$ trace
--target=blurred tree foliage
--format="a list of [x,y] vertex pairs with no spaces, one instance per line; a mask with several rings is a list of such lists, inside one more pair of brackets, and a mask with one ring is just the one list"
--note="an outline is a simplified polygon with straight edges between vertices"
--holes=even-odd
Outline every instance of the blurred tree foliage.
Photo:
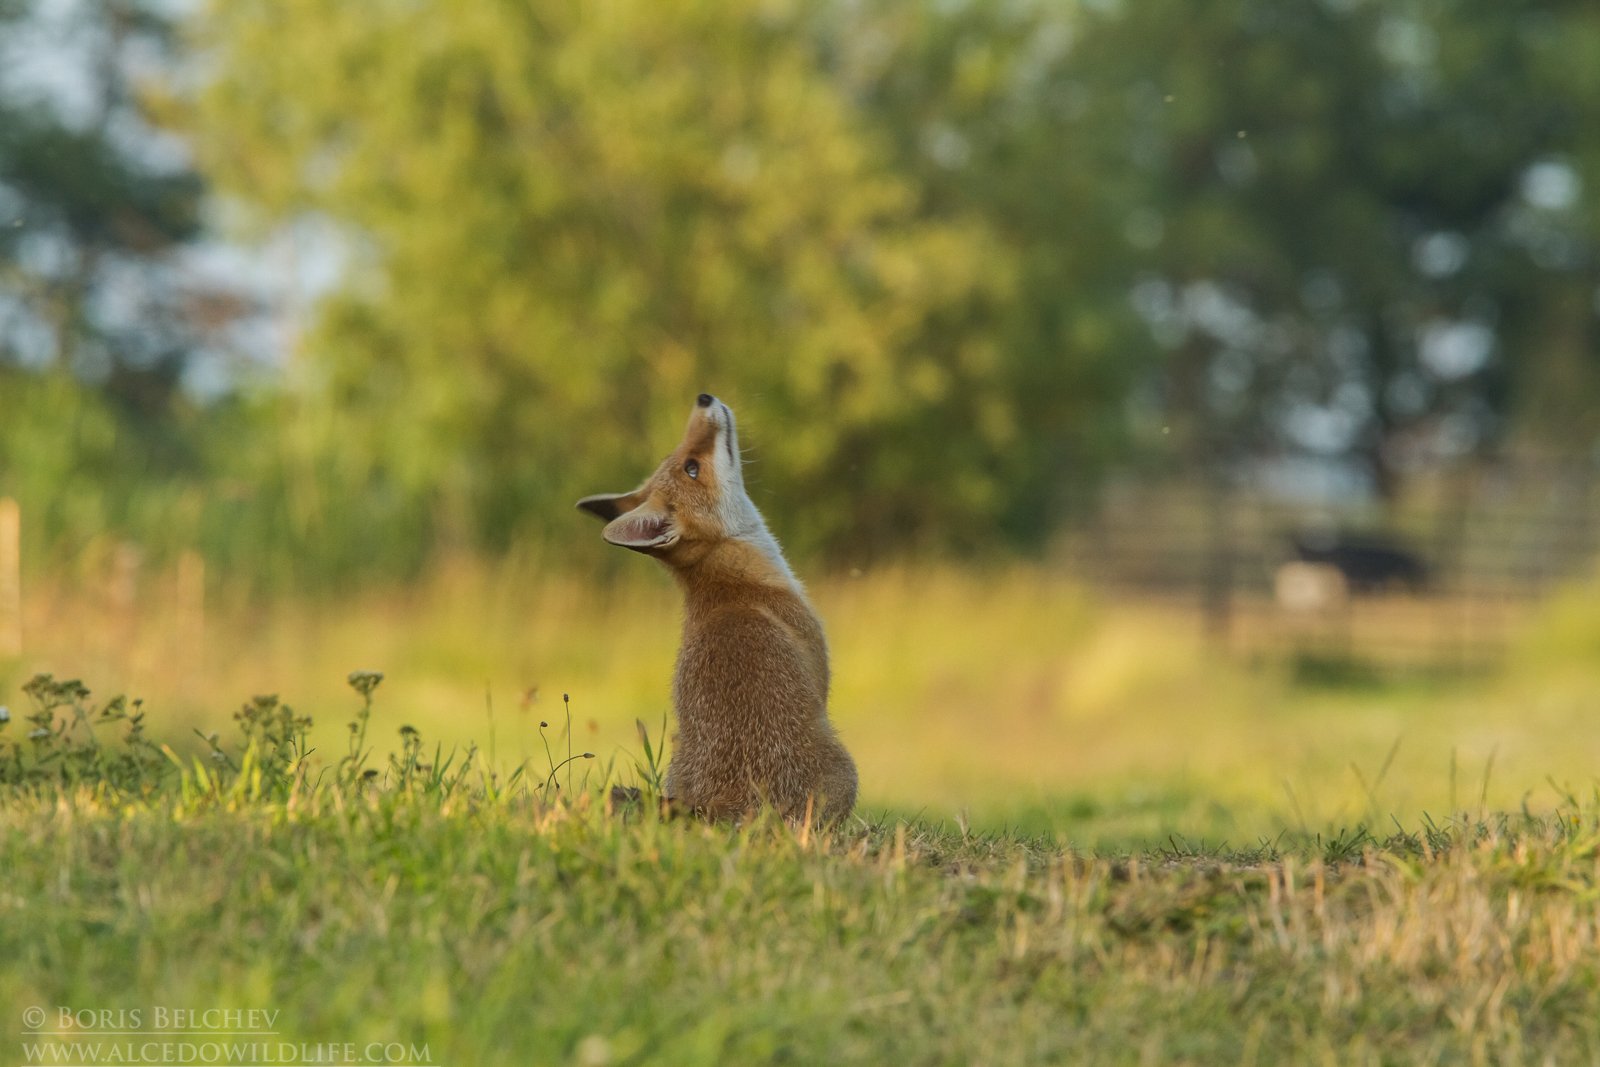
[[990,323],[1003,354],[998,366],[1020,432],[1007,449],[997,516],[1012,543],[1033,544],[1091,505],[1098,479],[1110,464],[1129,460],[1128,399],[1155,369],[1155,355],[1126,295],[1138,252],[1123,239],[1122,220],[1135,204],[1116,150],[1123,135],[1122,121],[1087,106],[1091,94],[1108,90],[1085,83],[1078,72],[1082,21],[1075,5],[981,1],[959,4],[909,4],[874,0],[862,3],[822,5],[815,14],[818,54],[830,78],[844,86],[865,117],[892,147],[896,168],[915,183],[919,216],[980,218],[998,255],[1017,279],[1008,302]]
[[[169,285],[166,304],[107,319],[92,282],[102,262],[149,282],[201,223],[189,157],[147,153],[160,138],[137,121],[133,59],[170,56],[167,26],[138,0],[66,8],[119,58],[98,119],[64,123],[0,76],[0,215],[25,224],[0,236],[0,352],[11,363],[71,368],[93,391],[76,393],[64,377],[1,382],[39,400],[30,417],[0,426],[0,471],[102,486],[100,507],[79,499],[73,529],[122,523],[148,537],[188,538],[249,569],[318,579],[411,569],[435,554],[579,537],[576,496],[631,485],[675,439],[695,393],[721,393],[744,416],[751,488],[793,548],[853,560],[909,551],[1037,545],[1086,500],[1103,471],[1142,456],[1225,465],[1294,454],[1356,459],[1380,492],[1395,493],[1413,466],[1492,451],[1513,432],[1575,448],[1596,444],[1600,357],[1600,8],[1584,0],[1130,0],[1063,5],[1038,0],[908,4],[879,0],[613,0],[585,5],[542,0],[217,0],[199,14],[169,89],[199,169],[256,234],[333,233],[303,246],[296,272],[339,279],[294,328],[294,352],[273,388],[200,407],[171,401],[217,307]],[[2,35],[33,3],[0,0]],[[76,427],[76,453],[48,439],[49,425]]]
[[927,544],[977,544],[1006,500],[1008,460],[1024,435],[997,323],[1014,296],[1016,269],[981,222],[959,209],[929,213],[883,140],[820,68],[799,7],[686,0],[605,4],[235,1],[218,6],[204,27],[219,76],[202,103],[199,139],[211,174],[272,221],[311,211],[338,221],[363,269],[326,304],[303,348],[301,373],[338,413],[317,447],[336,454],[354,483],[425,500],[449,544],[499,546],[538,523],[571,525],[570,502],[585,492],[629,487],[674,440],[698,391],[723,394],[746,420],[753,484],[783,509],[782,529],[802,547],[860,554]]
[[1129,291],[1168,357],[1163,406],[1184,432],[1178,438],[1212,462],[1297,451],[1359,457],[1380,494],[1393,495],[1409,469],[1491,450],[1521,405],[1524,428],[1567,445],[1600,442],[1593,414],[1600,395],[1600,218],[1593,193],[1600,183],[1593,146],[1600,123],[1600,9],[1591,3],[1518,0],[1225,0],[1212,4],[1140,0],[1088,19],[1074,65],[1106,127],[1121,123],[1119,173],[1138,196],[1125,218],[1125,239],[1142,251]]
[[172,59],[176,30],[156,5],[130,0],[97,3],[0,0],[0,399],[0,493],[23,499],[27,545],[52,544],[52,563],[79,558],[117,530],[136,531],[151,540],[183,544],[174,479],[201,476],[205,444],[192,433],[195,412],[179,388],[188,363],[206,343],[217,291],[185,270],[180,260],[202,234],[202,184],[180,143],[151,126],[139,90],[140,79]]
[[174,395],[186,360],[202,342],[198,302],[211,295],[181,275],[174,259],[200,232],[201,182],[181,147],[152,128],[137,94],[138,79],[170,58],[174,29],[153,4],[130,0],[101,3],[45,3],[40,0],[0,0],[0,246],[0,374],[13,367],[66,372],[97,386],[123,413],[143,420],[142,432],[159,436],[161,418]]

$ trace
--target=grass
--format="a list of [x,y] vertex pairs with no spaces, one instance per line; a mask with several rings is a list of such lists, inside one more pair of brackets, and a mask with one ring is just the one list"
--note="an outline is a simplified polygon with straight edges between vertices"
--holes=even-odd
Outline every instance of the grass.
[[1568,1063],[1600,1060],[1600,813],[1593,599],[1565,598],[1528,630],[1504,672],[1476,678],[1303,684],[1289,667],[1252,667],[1217,657],[1184,619],[1135,605],[1104,605],[1034,572],[906,572],[819,583],[815,592],[835,646],[835,715],[863,770],[862,818],[824,834],[765,823],[734,829],[608,809],[606,782],[652,780],[636,719],[659,741],[677,609],[664,582],[607,589],[472,571],[336,604],[239,605],[212,610],[202,656],[171,640],[158,597],[117,642],[90,649],[90,672],[125,677],[150,703],[103,703],[68,684],[21,689],[24,671],[69,660],[71,595],[30,602],[31,660],[0,667],[0,700],[13,709],[0,749],[0,925],[0,1063],[90,1063],[83,1016],[32,1047],[24,1009],[109,1011],[148,1041],[158,1007],[262,1009],[305,1063],[310,1050],[430,1064],[971,1063]]
[[[326,1048],[385,1049],[391,1061],[454,1064],[896,1063],[900,1064],[1589,1062],[1600,1054],[1600,916],[1596,913],[1600,807],[1428,827],[1388,838],[1304,839],[1238,852],[1213,847],[1086,857],[1026,835],[958,831],[876,816],[826,835],[766,823],[733,828],[609,812],[594,791],[564,801],[536,788],[496,790],[467,771],[364,784],[362,775],[316,784],[287,768],[283,780],[189,769],[143,797],[96,781],[13,789],[0,802],[0,1001],[8,1005],[3,1048],[20,1063],[83,1063],[130,1039],[93,1034],[97,1017],[59,1026],[60,1007],[110,1013],[141,1042],[152,1039],[159,1007],[272,1011],[273,1040]],[[20,1034],[19,1010],[44,1005],[57,1035]],[[249,1037],[214,1037],[190,1033],[191,1062]]]
[[[1565,791],[1584,790],[1599,766],[1600,618],[1593,589],[1573,591],[1528,631],[1505,669],[1490,675],[1383,680],[1309,677],[1292,662],[1255,665],[1208,647],[1196,620],[1160,607],[1094,600],[1069,581],[1042,569],[1021,567],[984,572],[909,568],[817,581],[812,590],[829,629],[834,669],[833,715],[861,770],[864,803],[910,817],[1048,834],[1079,848],[1156,846],[1169,838],[1252,842],[1281,833],[1473,811],[1550,807]],[[524,761],[543,762],[546,737],[565,752],[563,693],[571,696],[574,748],[626,763],[639,756],[637,720],[658,731],[670,708],[668,688],[677,641],[678,593],[642,561],[637,580],[601,588],[531,567],[446,569],[413,588],[375,591],[335,601],[233,601],[227,589],[214,589],[201,640],[172,604],[173,575],[144,574],[132,605],[109,605],[91,583],[73,590],[31,585],[27,607],[28,656],[0,667],[0,704],[21,702],[18,686],[38,670],[84,679],[97,691],[138,693],[164,721],[210,730],[255,694],[273,694],[317,719],[324,750],[344,749],[345,676],[353,667],[383,670],[389,678],[371,729],[374,744],[396,746],[405,724],[447,747],[473,744],[504,774]]]

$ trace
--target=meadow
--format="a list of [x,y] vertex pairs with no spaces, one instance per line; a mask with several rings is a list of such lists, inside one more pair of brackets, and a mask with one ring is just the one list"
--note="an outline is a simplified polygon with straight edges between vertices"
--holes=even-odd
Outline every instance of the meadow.
[[[1600,756],[1600,615],[1594,583],[1576,585],[1531,616],[1496,669],[1468,674],[1305,682],[1283,661],[1258,662],[1215,649],[1192,612],[1095,596],[1060,572],[1038,565],[972,569],[908,567],[815,580],[810,590],[827,625],[833,658],[832,716],[860,765],[865,807],[900,815],[1051,834],[1078,848],[1166,844],[1169,837],[1248,844],[1277,835],[1481,810],[1545,809],[1591,787]],[[678,634],[679,594],[665,574],[645,565],[607,584],[526,562],[446,567],[409,586],[324,598],[249,598],[224,588],[214,592],[202,623],[186,615],[176,575],[152,569],[131,590],[99,581],[32,585],[25,604],[26,658],[0,665],[0,702],[18,706],[18,686],[36,671],[83,679],[99,696],[134,695],[180,734],[224,728],[240,703],[273,693],[317,722],[313,741],[343,751],[350,670],[382,670],[387,678],[371,729],[378,744],[397,745],[404,724],[447,749],[475,744],[502,775],[524,762],[544,763],[546,742],[565,750],[569,710],[573,746],[626,769],[639,755],[638,722],[661,734]]]
[[[648,802],[676,636],[676,590],[655,576],[606,587],[539,577],[533,567],[457,568],[403,591],[266,603],[218,596],[198,629],[158,574],[128,606],[87,589],[31,587],[27,655],[0,677],[14,768],[38,768],[22,684],[35,669],[82,675],[94,693],[57,689],[55,758],[42,773],[0,788],[0,1063],[103,1062],[122,1028],[148,1041],[162,1008],[276,1012],[241,1020],[257,1062],[490,1064],[951,1063],[1562,1063],[1600,1060],[1600,802],[1595,797],[1600,650],[1591,589],[1576,589],[1539,611],[1497,672],[1464,677],[1306,685],[1284,666],[1221,656],[1182,612],[1098,599],[1046,570],[898,570],[820,580],[813,589],[835,649],[835,717],[863,772],[860,818],[825,833],[660,820]],[[116,689],[144,695],[145,733],[172,751],[120,741],[129,724],[95,718]],[[202,1019],[158,1054],[222,1063],[223,1041]],[[612,780],[645,785],[644,805],[615,811],[604,788]]]

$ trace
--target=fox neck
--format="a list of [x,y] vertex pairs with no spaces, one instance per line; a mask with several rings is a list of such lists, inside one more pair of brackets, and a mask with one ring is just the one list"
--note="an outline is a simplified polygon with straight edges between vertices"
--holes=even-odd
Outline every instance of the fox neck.
[[741,530],[737,535],[706,545],[702,550],[674,563],[671,568],[675,577],[689,599],[726,590],[730,587],[757,585],[778,587],[803,596],[802,587],[784,558],[774,536],[757,519],[758,527]]

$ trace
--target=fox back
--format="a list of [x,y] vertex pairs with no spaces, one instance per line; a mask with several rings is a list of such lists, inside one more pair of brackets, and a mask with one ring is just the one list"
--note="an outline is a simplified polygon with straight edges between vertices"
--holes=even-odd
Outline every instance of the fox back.
[[709,393],[699,395],[682,441],[641,486],[629,493],[589,496],[577,505],[607,521],[602,535],[608,542],[655,557],[672,571],[684,593],[683,637],[672,687],[679,734],[665,784],[670,801],[712,818],[740,818],[767,802],[788,819],[838,820],[853,809],[857,787],[856,769],[828,720],[829,662],[823,626],[745,488],[733,412]]

